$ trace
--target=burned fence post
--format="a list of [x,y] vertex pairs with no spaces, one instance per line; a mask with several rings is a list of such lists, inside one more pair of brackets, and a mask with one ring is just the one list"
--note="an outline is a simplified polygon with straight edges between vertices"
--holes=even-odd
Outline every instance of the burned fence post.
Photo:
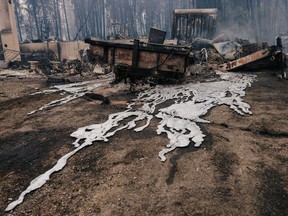
[[281,37],[277,37],[276,40],[276,45],[279,51],[277,60],[278,62],[281,75],[281,76],[284,80],[285,76],[284,61],[283,48],[282,41]]

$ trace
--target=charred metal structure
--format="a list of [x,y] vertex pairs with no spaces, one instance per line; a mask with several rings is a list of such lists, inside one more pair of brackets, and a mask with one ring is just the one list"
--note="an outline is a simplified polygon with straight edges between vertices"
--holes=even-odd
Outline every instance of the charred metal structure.
[[113,70],[116,75],[116,81],[119,81],[125,78],[129,77],[133,83],[138,78],[148,77],[181,79],[186,74],[187,67],[191,62],[192,58],[189,47],[161,44],[148,43],[143,41],[137,40],[132,41],[126,40],[119,40],[121,41],[113,40],[108,41],[106,40],[100,40],[86,39],[85,42],[90,44],[93,58],[94,61],[102,62],[102,63],[110,65],[110,70]]
[[180,9],[174,10],[173,15],[173,20],[172,33],[171,37],[191,43],[195,38],[203,38],[212,39],[215,35],[216,31],[217,15],[217,8],[211,8],[209,9]]

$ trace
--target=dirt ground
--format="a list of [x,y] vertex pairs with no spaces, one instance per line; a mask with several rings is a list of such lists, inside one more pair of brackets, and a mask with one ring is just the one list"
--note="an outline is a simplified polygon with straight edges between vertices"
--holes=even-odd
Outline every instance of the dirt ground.
[[[149,127],[140,133],[124,130],[112,137],[108,143],[101,142],[83,149],[69,160],[67,166],[61,171],[52,175],[52,179],[40,189],[27,195],[23,203],[8,215],[144,215],[192,215],[199,216],[238,215],[280,216],[288,215],[288,81],[280,80],[267,71],[257,73],[257,79],[247,91],[245,102],[251,104],[253,115],[241,116],[224,106],[215,107],[205,118],[213,123],[200,125],[206,134],[205,143],[199,148],[189,147],[177,150],[167,155],[167,161],[163,164],[158,157],[158,153],[169,140],[164,136],[159,136],[155,133],[159,121],[155,118]],[[59,158],[74,148],[71,144],[75,140],[68,136],[80,127],[104,122],[109,114],[123,110],[125,102],[133,97],[127,90],[109,95],[112,105],[102,105],[97,101],[90,101],[80,98],[64,105],[28,116],[26,114],[53,100],[60,98],[59,93],[32,96],[28,94],[47,88],[44,78],[32,78],[18,79],[14,77],[0,79],[0,214],[5,215],[4,209],[29,185],[30,181],[53,166]]]

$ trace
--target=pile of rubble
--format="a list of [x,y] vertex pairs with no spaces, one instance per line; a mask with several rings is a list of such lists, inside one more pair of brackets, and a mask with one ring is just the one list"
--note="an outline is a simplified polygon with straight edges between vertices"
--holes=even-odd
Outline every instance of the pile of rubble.
[[283,40],[283,45],[280,37],[276,39],[276,45],[270,47],[267,42],[253,43],[249,42],[251,41],[236,38],[232,41],[226,34],[221,34],[212,40],[197,38],[191,43],[191,50],[194,56],[194,63],[189,66],[188,69],[187,75],[196,77],[216,70],[225,71],[250,71],[262,69],[269,69],[277,71],[282,78],[286,78],[285,68],[287,67],[287,59],[285,52],[285,44],[287,40]]
[[[242,70],[247,71],[262,69],[262,68],[275,69],[281,71],[282,77],[286,77],[284,69],[286,60],[282,57],[285,52],[283,48],[282,42],[278,40],[275,46],[270,46],[266,43],[262,42],[258,43],[251,43],[250,41],[236,38],[232,41],[226,34],[222,34],[211,40],[201,38],[197,38],[187,44],[185,41],[178,40],[174,48],[184,46],[182,43],[186,44],[185,46],[189,48],[193,60],[188,64],[185,76],[186,82],[195,81],[205,81],[217,78],[216,71],[238,71]],[[60,62],[52,51],[38,51],[22,57],[22,62],[17,61],[11,62],[7,67],[14,69],[29,69],[34,72],[50,77],[63,79],[68,77],[75,76],[80,78],[87,77],[93,77],[106,74],[111,71],[109,62],[104,62],[96,59],[92,50],[86,49],[81,55],[81,60],[77,59],[73,60],[64,60]],[[118,65],[114,64],[114,73],[117,74]],[[288,39],[284,38],[283,43],[287,43]],[[159,64],[157,68],[162,67]]]
[[21,55],[21,61],[12,61],[8,64],[6,69],[19,70],[28,70],[32,73],[37,73],[48,77],[48,80],[52,80],[61,79],[73,76],[84,77],[93,77],[106,74],[109,72],[109,67],[102,65],[97,64],[99,63],[94,63],[86,59],[79,60],[79,59],[72,60],[68,60],[64,59],[61,63],[57,58],[55,54],[51,51],[47,52],[48,51],[38,51],[28,55]]

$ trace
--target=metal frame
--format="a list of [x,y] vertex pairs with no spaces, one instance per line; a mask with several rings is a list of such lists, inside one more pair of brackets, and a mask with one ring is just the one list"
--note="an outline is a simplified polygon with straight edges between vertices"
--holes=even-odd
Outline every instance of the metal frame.
[[191,40],[197,38],[195,37],[211,38],[215,35],[216,31],[216,26],[217,14],[218,10],[215,8],[208,9],[178,9],[174,10],[173,15],[173,20],[171,36],[173,39],[177,37],[183,37],[184,40]]

